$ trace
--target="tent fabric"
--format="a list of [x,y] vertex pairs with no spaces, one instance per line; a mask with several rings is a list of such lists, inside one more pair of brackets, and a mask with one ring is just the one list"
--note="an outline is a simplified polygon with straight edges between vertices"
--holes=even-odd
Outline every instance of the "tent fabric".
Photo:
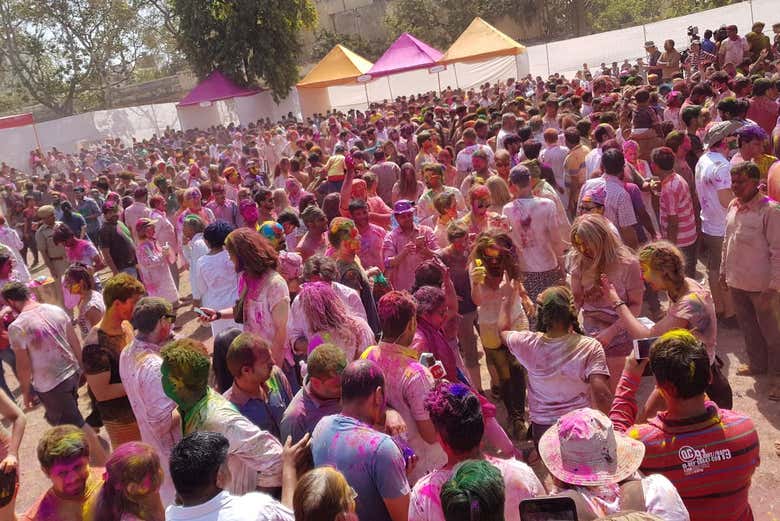
[[373,77],[379,77],[406,71],[432,67],[442,58],[443,54],[436,49],[421,41],[408,33],[403,33],[374,64],[367,74]]
[[34,124],[34,119],[32,113],[27,113],[25,114],[13,115],[0,118],[0,129],[5,129],[17,127],[30,125]]
[[178,106],[188,106],[197,105],[201,103],[210,102],[245,96],[250,96],[262,91],[262,89],[243,88],[239,86],[218,71],[213,71],[208,77],[201,82],[194,88],[179,102]]
[[525,47],[477,16],[468,27],[448,49],[440,61],[443,64],[482,60],[502,56],[518,55],[525,52]]
[[350,83],[368,72],[374,64],[342,45],[338,44],[296,85],[300,88],[319,88]]

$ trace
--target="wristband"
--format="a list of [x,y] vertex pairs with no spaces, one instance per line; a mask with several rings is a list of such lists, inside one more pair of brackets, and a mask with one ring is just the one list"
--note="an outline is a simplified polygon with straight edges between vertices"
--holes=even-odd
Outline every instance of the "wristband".
[[222,317],[222,313],[220,311],[216,311],[215,316],[215,320],[220,320]]
[[617,310],[620,306],[626,305],[626,303],[624,301],[620,300],[612,304],[612,306],[613,310]]

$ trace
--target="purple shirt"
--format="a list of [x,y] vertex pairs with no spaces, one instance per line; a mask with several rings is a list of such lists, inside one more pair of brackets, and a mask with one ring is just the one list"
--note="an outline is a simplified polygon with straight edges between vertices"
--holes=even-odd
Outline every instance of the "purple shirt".
[[315,428],[312,438],[311,448],[315,467],[331,465],[342,473],[351,487],[356,491],[358,499],[356,510],[359,519],[375,521],[392,521],[384,503],[383,498],[394,499],[410,494],[410,488],[406,476],[404,459],[399,449],[389,436],[376,430],[352,417],[339,414],[323,417]]
[[215,220],[221,220],[230,223],[233,227],[238,227],[238,208],[236,203],[232,200],[226,199],[224,203],[220,205],[215,200],[209,203],[205,206],[213,212]]

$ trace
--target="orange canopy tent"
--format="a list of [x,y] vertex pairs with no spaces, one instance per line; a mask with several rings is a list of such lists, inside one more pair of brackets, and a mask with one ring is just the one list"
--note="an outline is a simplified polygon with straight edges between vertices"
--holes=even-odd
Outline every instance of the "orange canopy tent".
[[456,82],[461,87],[468,88],[478,84],[505,78],[511,76],[518,78],[528,73],[528,63],[525,47],[513,39],[482,19],[477,17],[455,41],[439,60],[439,64],[450,65],[454,68],[456,63],[460,64],[455,71]]
[[342,45],[337,44],[320,62],[316,64],[296,86],[300,102],[301,112],[304,116],[319,112],[323,113],[330,108],[346,109],[360,107],[365,108],[369,101],[369,87],[368,83],[360,83],[358,79],[366,79],[365,75],[374,64]]

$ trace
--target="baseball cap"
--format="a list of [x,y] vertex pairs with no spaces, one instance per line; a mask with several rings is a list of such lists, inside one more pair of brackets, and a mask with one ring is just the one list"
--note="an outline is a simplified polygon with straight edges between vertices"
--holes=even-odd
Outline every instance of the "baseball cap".
[[132,326],[142,332],[146,333],[151,332],[162,318],[168,316],[172,321],[176,318],[170,303],[164,299],[157,297],[143,297],[137,303],[133,311],[131,322]]
[[403,199],[396,201],[393,206],[393,214],[402,214],[413,213],[415,210],[414,206],[414,202]]

